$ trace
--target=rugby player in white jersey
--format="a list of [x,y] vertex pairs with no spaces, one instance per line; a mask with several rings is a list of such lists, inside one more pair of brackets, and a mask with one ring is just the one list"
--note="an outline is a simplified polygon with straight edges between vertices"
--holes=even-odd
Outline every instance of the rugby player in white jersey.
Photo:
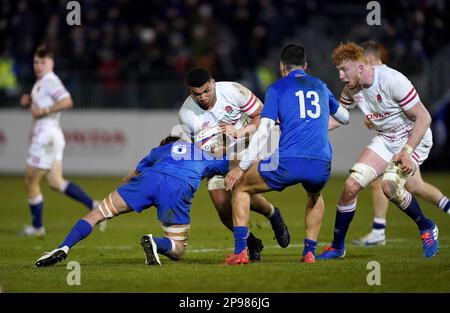
[[[359,239],[354,241],[354,243],[361,246],[384,245],[386,239],[385,235],[386,219],[389,201],[384,194],[381,185],[381,177],[370,183],[371,188],[374,213],[374,219],[371,232]],[[420,171],[419,167],[414,174],[415,180],[408,180],[405,185],[406,190],[417,196],[438,207],[450,215],[450,202],[447,196],[443,195],[441,191],[433,185],[423,180]],[[368,41],[361,44],[363,48],[368,64],[372,66],[386,66],[381,62],[379,44],[373,41]],[[365,122],[368,128],[373,128],[373,125],[366,117]]]
[[[220,126],[223,133],[234,139],[232,146],[237,148],[245,145],[245,140],[256,131],[260,121],[260,115],[262,108],[262,102],[249,90],[237,82],[215,82],[208,70],[199,67],[191,69],[187,74],[186,80],[190,93],[179,111],[180,122],[187,127],[192,136],[204,129],[211,127]],[[282,247],[288,247],[290,239],[290,235],[281,215],[280,210],[267,201],[262,195],[254,195],[251,200],[251,209],[265,216],[269,219],[278,243]],[[208,192],[223,224],[232,232],[233,228],[231,198],[231,192],[225,190],[224,176],[215,176],[208,181]],[[263,247],[262,242],[251,233],[249,233],[248,240],[249,255],[251,261],[257,261],[261,259],[260,253]]]
[[363,48],[353,43],[339,45],[333,52],[333,60],[339,71],[339,77],[346,85],[341,96],[341,102],[349,108],[358,107],[372,124],[377,134],[369,145],[364,149],[357,162],[351,169],[337,205],[334,235],[334,239],[332,245],[326,248],[324,253],[316,257],[316,260],[333,259],[345,257],[345,237],[355,211],[358,193],[382,174],[382,188],[386,197],[410,217],[418,225],[425,257],[429,258],[434,256],[438,250],[438,228],[432,221],[425,217],[418,203],[413,195],[404,188],[407,180],[414,181],[414,174],[418,167],[426,160],[432,146],[432,135],[429,126],[431,122],[431,118],[410,81],[401,73],[386,66],[370,66],[367,62]]
[[[84,205],[90,210],[96,206],[96,201],[92,200],[79,186],[64,179],[62,172],[62,160],[65,143],[64,136],[59,123],[61,111],[72,108],[73,102],[70,94],[53,71],[54,65],[54,56],[45,46],[41,46],[35,51],[33,65],[35,74],[37,79],[32,89],[31,96],[27,94],[22,95],[20,102],[22,106],[31,106],[30,110],[33,117],[33,124],[31,142],[28,153],[26,171],[25,185],[32,217],[32,225],[26,225],[22,234],[26,236],[42,236],[46,234],[42,219],[44,200],[40,187],[40,183],[43,177],[46,177],[48,184],[53,190],[61,192]],[[105,224],[101,227],[104,231]]]

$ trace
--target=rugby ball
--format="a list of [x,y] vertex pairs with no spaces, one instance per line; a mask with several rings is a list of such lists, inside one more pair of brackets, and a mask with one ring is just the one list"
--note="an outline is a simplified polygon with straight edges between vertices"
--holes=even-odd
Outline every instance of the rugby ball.
[[215,127],[206,128],[198,132],[195,136],[194,140],[196,145],[203,150],[208,152],[215,151],[223,144],[223,134],[221,130],[220,126],[213,126]]

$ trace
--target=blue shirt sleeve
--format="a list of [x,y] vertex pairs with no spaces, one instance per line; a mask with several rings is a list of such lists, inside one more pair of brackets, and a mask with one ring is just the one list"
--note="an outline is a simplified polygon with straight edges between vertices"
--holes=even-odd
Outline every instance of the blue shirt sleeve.
[[215,160],[209,167],[208,165],[208,170],[207,177],[210,177],[216,175],[221,175],[225,176],[229,170],[229,160],[224,159],[222,160]]
[[261,118],[266,117],[264,118],[269,118],[275,121],[277,121],[278,115],[278,96],[277,92],[274,87],[269,87],[266,93],[265,97],[264,106],[261,114]]
[[159,154],[158,152],[161,149],[155,148],[151,150],[148,155],[141,160],[136,167],[136,169],[135,169],[137,173],[141,173],[143,169],[147,167],[151,167],[153,165]]
[[325,86],[327,93],[328,93],[329,103],[330,114],[332,115],[336,113],[340,105],[337,99],[336,98],[329,89]]

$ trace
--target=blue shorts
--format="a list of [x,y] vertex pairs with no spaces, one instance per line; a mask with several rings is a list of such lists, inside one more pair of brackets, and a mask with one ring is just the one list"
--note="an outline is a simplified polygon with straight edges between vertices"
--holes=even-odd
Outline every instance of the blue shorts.
[[304,189],[309,193],[316,193],[322,190],[325,186],[330,176],[331,162],[315,159],[288,157],[281,157],[279,158],[271,156],[260,161],[258,168],[259,173],[270,188],[277,191],[281,191],[287,187],[299,183],[301,183]]
[[156,206],[157,210],[157,216],[159,221],[165,224],[190,224],[190,214],[191,200],[194,194],[193,188],[186,182],[175,177],[164,174],[156,171],[145,170],[138,176],[134,177],[127,183],[118,188],[117,191],[131,209],[139,213],[145,209],[152,206]]

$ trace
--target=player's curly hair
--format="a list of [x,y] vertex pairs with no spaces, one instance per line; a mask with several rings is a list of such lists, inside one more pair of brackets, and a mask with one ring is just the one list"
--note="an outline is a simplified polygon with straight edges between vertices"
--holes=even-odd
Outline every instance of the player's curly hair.
[[360,46],[353,42],[349,42],[345,44],[340,44],[334,51],[332,55],[332,58],[335,64],[338,65],[342,63],[344,61],[362,61],[366,62],[366,58],[364,54],[364,49]]

